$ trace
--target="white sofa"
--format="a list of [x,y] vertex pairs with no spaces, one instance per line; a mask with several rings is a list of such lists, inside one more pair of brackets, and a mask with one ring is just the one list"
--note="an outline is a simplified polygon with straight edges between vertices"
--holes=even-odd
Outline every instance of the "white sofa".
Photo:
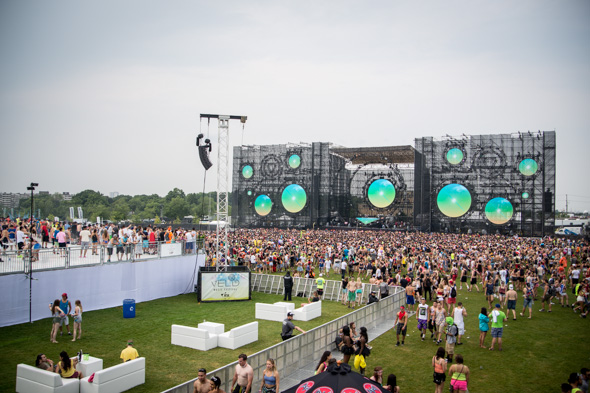
[[180,325],[172,325],[171,330],[171,343],[174,345],[178,345],[204,351],[217,347],[218,343],[218,336],[211,333],[208,330]]
[[317,301],[319,302],[315,302],[308,304],[293,311],[293,319],[301,321],[307,321],[321,316],[321,301]]
[[221,334],[217,337],[219,347],[227,348],[232,350],[256,341],[258,340],[258,322],[252,322],[232,329],[228,332]]
[[123,363],[98,371],[94,374],[94,378],[93,382],[88,382],[90,375],[80,380],[80,393],[116,393],[125,391],[137,386],[145,383],[145,358],[141,357],[136,359]]
[[255,303],[255,319],[261,319],[281,322],[287,318],[288,306],[284,304],[277,304]]
[[80,379],[62,379],[59,374],[44,370],[25,364],[18,364],[17,367],[16,388],[16,392],[21,393],[44,393],[48,392],[71,393],[78,393],[80,388]]

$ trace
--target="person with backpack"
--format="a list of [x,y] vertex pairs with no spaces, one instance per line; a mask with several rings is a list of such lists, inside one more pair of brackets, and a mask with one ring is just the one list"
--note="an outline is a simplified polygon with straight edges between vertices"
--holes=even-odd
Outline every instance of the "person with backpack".
[[446,317],[446,345],[445,349],[447,354],[447,359],[448,363],[452,363],[454,354],[454,351],[457,339],[458,332],[458,328],[454,321],[453,317]]
[[550,284],[548,280],[543,278],[544,288],[542,299],[542,308],[538,311],[543,312],[545,311],[546,302],[548,306],[547,312],[552,312],[551,307],[552,303],[551,302],[551,298],[555,296],[556,292],[554,286]]
[[524,316],[524,312],[527,307],[529,308],[529,315],[528,319],[532,319],[532,313],[533,297],[532,290],[531,286],[527,285],[524,289],[523,292],[524,302],[522,311],[519,316]]
[[450,285],[449,295],[447,299],[448,311],[449,315],[451,312],[456,302],[457,294],[456,284],[455,284],[454,280],[449,280],[449,287]]

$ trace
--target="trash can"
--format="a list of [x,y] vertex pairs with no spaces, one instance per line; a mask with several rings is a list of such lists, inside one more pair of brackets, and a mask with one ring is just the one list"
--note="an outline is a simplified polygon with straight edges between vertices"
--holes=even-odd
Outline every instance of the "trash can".
[[135,300],[133,299],[125,299],[123,302],[123,317],[126,318],[134,318],[135,316]]

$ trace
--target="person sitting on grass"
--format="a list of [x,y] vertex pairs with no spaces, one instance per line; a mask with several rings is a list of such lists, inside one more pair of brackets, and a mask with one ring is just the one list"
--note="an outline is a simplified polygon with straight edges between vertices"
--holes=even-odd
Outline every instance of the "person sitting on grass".
[[398,393],[400,392],[400,388],[397,384],[397,379],[395,374],[389,374],[387,380],[387,384],[383,386],[387,390],[392,393]]
[[372,376],[369,379],[378,383],[379,384],[383,385],[383,368],[379,366],[378,366],[374,368],[374,372]]

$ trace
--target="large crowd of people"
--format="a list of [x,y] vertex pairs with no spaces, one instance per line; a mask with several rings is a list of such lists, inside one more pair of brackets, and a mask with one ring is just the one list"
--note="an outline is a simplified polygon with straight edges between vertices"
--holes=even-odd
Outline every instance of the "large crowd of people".
[[[590,243],[584,238],[528,238],[513,236],[449,234],[390,231],[263,229],[236,229],[229,232],[227,244],[219,244],[221,250],[228,248],[227,254],[216,255],[217,241],[215,233],[183,228],[72,224],[41,221],[30,223],[3,220],[0,239],[3,249],[52,248],[57,253],[69,243],[81,245],[81,255],[99,245],[110,248],[109,261],[113,251],[128,246],[139,255],[150,251],[151,244],[158,241],[168,242],[201,240],[208,266],[220,264],[248,266],[252,272],[285,274],[287,287],[294,277],[317,278],[317,291],[310,296],[309,302],[320,300],[326,277],[341,279],[341,302],[351,308],[359,307],[364,281],[377,285],[385,297],[390,286],[404,287],[407,305],[394,316],[397,345],[405,345],[407,325],[416,322],[422,342],[429,338],[439,346],[432,360],[434,382],[439,392],[448,374],[456,391],[466,390],[469,383],[469,369],[456,349],[463,344],[464,318],[478,315],[457,300],[457,290],[481,292],[485,298],[477,319],[479,323],[479,347],[501,352],[504,321],[508,319],[533,318],[537,313],[552,312],[552,306],[567,307],[584,319],[589,311],[590,275]],[[342,362],[348,363],[351,359],[364,375],[370,348],[367,331],[362,326],[359,334],[348,325],[342,328],[341,344]],[[64,313],[58,298],[50,307],[53,318],[51,340],[55,341]],[[274,375],[278,386],[275,361],[270,361],[260,390],[271,390]],[[75,302],[74,313],[74,333],[81,337],[82,305]],[[324,372],[333,358],[325,353],[318,365],[317,372]],[[288,322],[284,326],[284,339],[291,338],[294,329],[302,330]],[[214,380],[199,385],[199,391],[220,389]],[[401,387],[385,383],[396,392]],[[285,300],[290,300],[290,292],[285,291]],[[383,379],[376,371],[372,378]],[[535,301],[541,305],[533,311]],[[492,338],[488,343],[487,332]]]
[[[533,305],[535,301],[542,303],[538,313],[551,312],[552,304],[570,308],[584,319],[589,311],[590,257],[589,242],[584,239],[554,238],[524,238],[516,236],[476,235],[394,232],[262,229],[239,229],[230,233],[228,243],[229,252],[217,262],[215,234],[205,236],[208,265],[225,264],[249,266],[252,271],[263,273],[287,272],[286,276],[316,278],[339,276],[342,280],[342,303],[352,308],[359,306],[357,292],[363,287],[362,279],[368,279],[371,284],[403,287],[406,292],[406,305],[394,316],[397,345],[404,345],[410,317],[415,318],[422,342],[426,339],[427,331],[434,342],[441,345],[432,360],[436,391],[442,391],[447,378],[455,391],[467,391],[470,374],[469,368],[456,348],[463,344],[462,337],[465,331],[464,319],[470,314],[457,298],[457,289],[479,292],[486,298],[478,317],[480,334],[479,347],[502,352],[504,323],[509,317],[533,318]],[[365,360],[370,353],[366,332],[357,335],[349,325],[343,327],[338,342],[344,364],[352,360],[363,375],[367,366]],[[332,355],[324,353],[315,372],[326,371]],[[391,391],[399,392],[400,386],[385,384]],[[486,343],[487,331],[491,331],[491,341]],[[522,296],[522,308],[517,305]],[[570,295],[576,300],[570,304]],[[579,381],[585,381],[583,374]]]
[[0,243],[2,247],[0,251],[0,262],[4,262],[4,258],[7,252],[14,251],[20,259],[25,255],[23,251],[30,250],[33,263],[40,259],[40,249],[52,249],[54,254],[64,256],[67,248],[71,246],[78,246],[80,258],[86,258],[89,251],[91,256],[99,254],[99,248],[106,248],[107,262],[125,260],[130,258],[141,259],[142,255],[155,254],[157,250],[157,243],[183,243],[187,253],[194,252],[196,248],[197,232],[195,228],[173,228],[169,226],[148,226],[107,223],[101,224],[66,222],[51,222],[47,220],[29,221],[13,220],[7,219],[0,219]]

